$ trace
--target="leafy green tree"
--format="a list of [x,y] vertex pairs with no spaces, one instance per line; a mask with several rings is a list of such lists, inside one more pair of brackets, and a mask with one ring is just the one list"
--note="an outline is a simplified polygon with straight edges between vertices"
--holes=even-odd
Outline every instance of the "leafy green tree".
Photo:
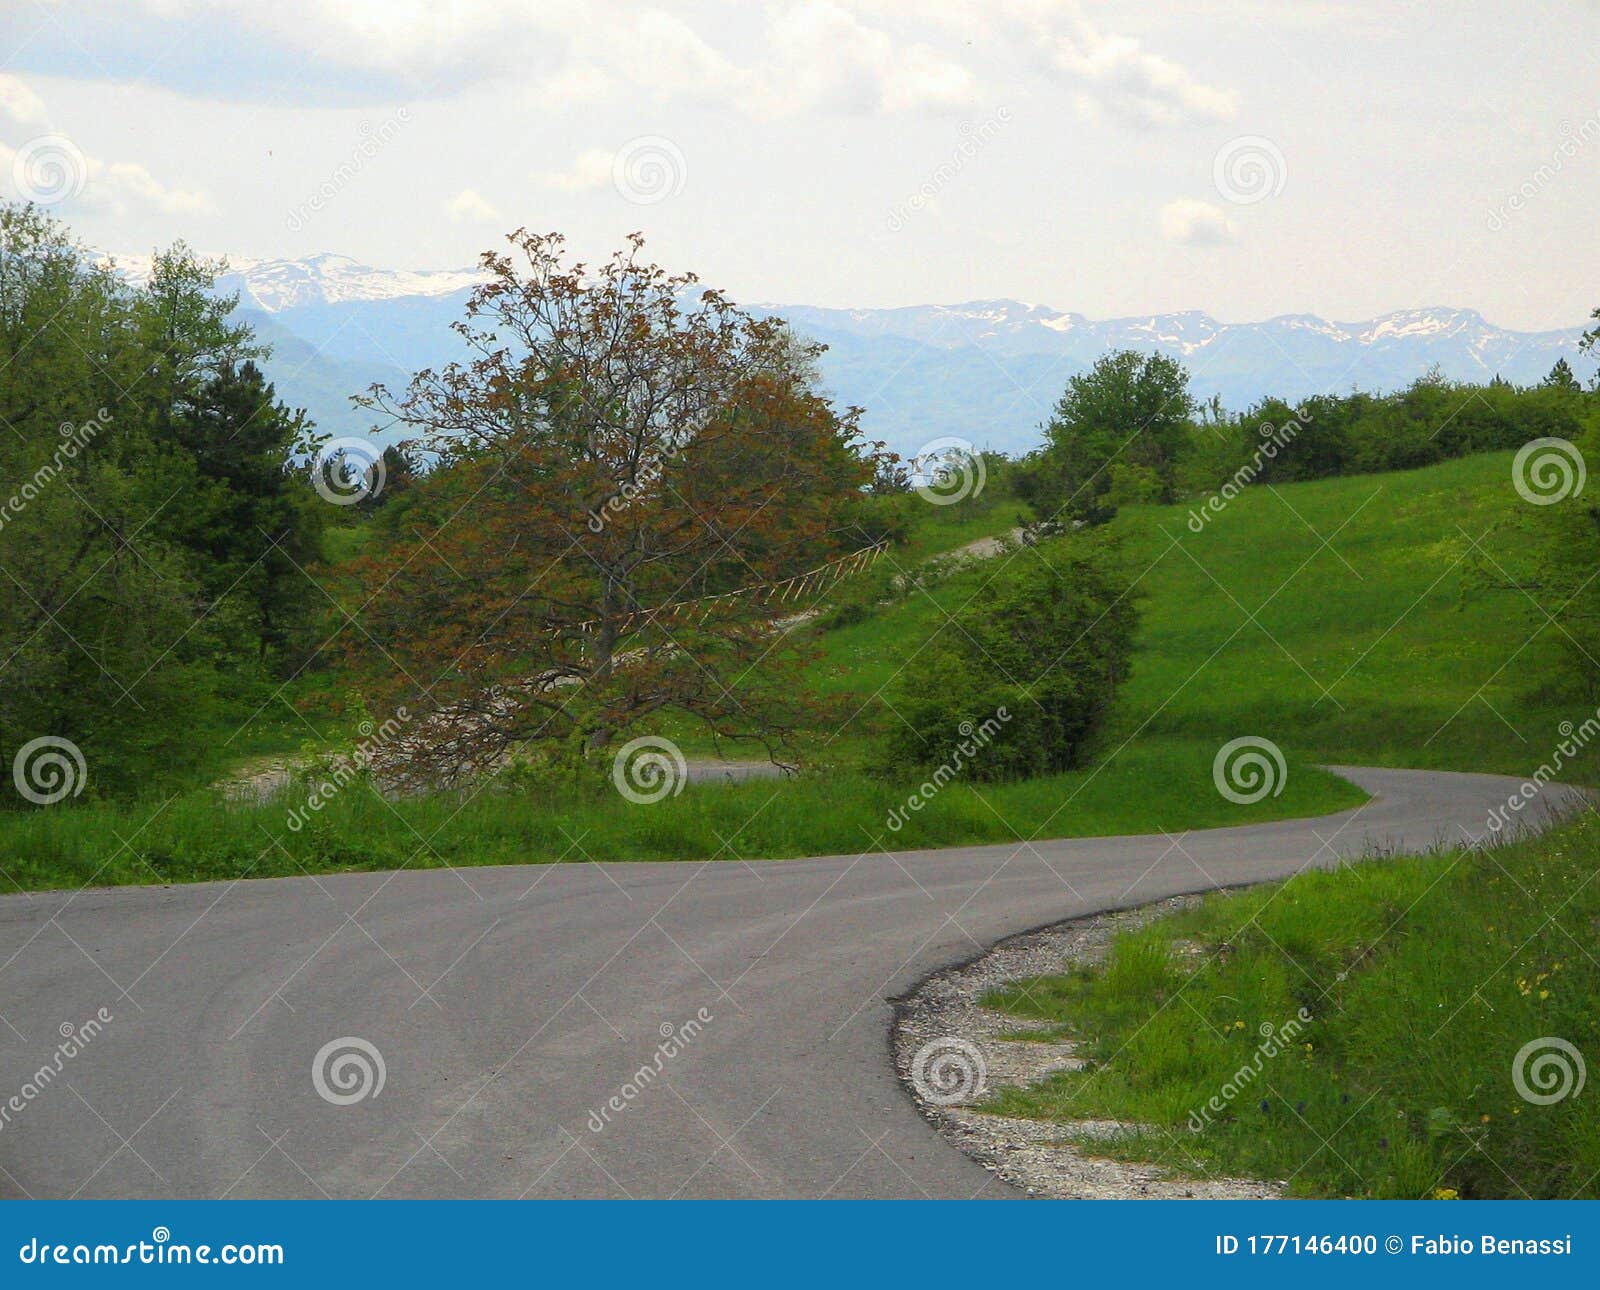
[[378,472],[378,478],[356,507],[359,512],[369,512],[388,505],[411,490],[424,472],[421,457],[407,444],[384,446],[380,461],[373,469]]
[[[91,266],[64,232],[30,207],[0,207],[0,422],[0,540],[0,757],[9,766],[19,747],[41,736],[67,738],[81,748],[96,787],[127,787],[156,772],[168,756],[182,757],[180,717],[206,711],[210,687],[186,641],[197,589],[183,555],[146,533],[150,520],[175,493],[153,451],[130,339],[134,332],[123,284],[108,271]],[[0,802],[22,805],[8,784]]]
[[[84,252],[61,227],[34,208],[0,204],[0,573],[0,760],[41,736],[69,740],[85,758],[90,792],[133,791],[196,768],[207,753],[195,731],[214,718],[224,682],[259,670],[259,661],[295,599],[310,590],[285,560],[308,551],[314,519],[285,470],[302,421],[281,408],[250,359],[259,352],[248,330],[228,319],[232,304],[209,293],[215,269],[180,247],[158,257],[148,285],[140,290]],[[0,805],[22,804],[9,790]]]
[[402,396],[375,390],[369,405],[417,429],[425,446],[454,456],[414,489],[402,526],[378,519],[397,540],[375,544],[350,573],[363,632],[348,643],[382,705],[443,710],[412,737],[413,774],[443,780],[493,765],[511,753],[593,756],[657,713],[677,712],[721,738],[754,740],[776,753],[813,713],[796,671],[800,637],[774,633],[772,620],[788,610],[769,604],[758,590],[857,548],[861,502],[876,468],[850,410],[841,413],[815,391],[815,346],[799,345],[782,323],[752,317],[718,294],[642,260],[642,238],[594,268],[569,262],[561,237],[517,231],[507,253],[483,256],[486,275],[457,327],[474,360],[418,374]]
[[1330,399],[1312,398],[1293,408],[1284,399],[1267,398],[1252,407],[1241,419],[1242,450],[1255,472],[1254,482],[1289,482],[1333,476],[1342,472],[1349,457],[1343,418],[1326,415]]
[[1090,371],[1072,377],[1045,430],[1046,446],[1036,459],[1037,476],[1030,499],[1039,521],[1055,528],[1077,521],[1099,524],[1115,513],[1113,467],[1117,465],[1147,472],[1154,482],[1140,487],[1137,476],[1123,476],[1126,487],[1161,501],[1174,501],[1178,460],[1190,434],[1194,405],[1184,367],[1167,355],[1120,351],[1101,358]]

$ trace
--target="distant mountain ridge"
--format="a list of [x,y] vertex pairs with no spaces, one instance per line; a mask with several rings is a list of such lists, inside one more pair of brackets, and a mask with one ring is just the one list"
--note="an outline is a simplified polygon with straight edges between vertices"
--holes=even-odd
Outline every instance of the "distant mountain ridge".
[[[1239,409],[1270,393],[1295,399],[1319,392],[1399,388],[1436,367],[1451,380],[1486,381],[1497,374],[1518,384],[1539,381],[1562,356],[1587,381],[1597,367],[1576,350],[1582,326],[1526,333],[1497,327],[1473,309],[1441,307],[1402,310],[1364,321],[1330,321],[1308,314],[1285,315],[1253,323],[1223,323],[1198,310],[1102,320],[1008,299],[881,309],[844,309],[768,303],[748,306],[754,313],[786,317],[799,331],[830,346],[822,362],[823,379],[838,402],[863,406],[867,432],[906,455],[938,437],[957,436],[998,451],[1021,452],[1039,443],[1039,428],[1070,377],[1115,348],[1170,352],[1186,362],[1195,394]],[[372,268],[347,257],[322,253],[302,260],[237,260],[218,287],[240,295],[241,310],[278,348],[269,370],[285,400],[305,406],[325,429],[339,434],[366,432],[371,419],[340,401],[374,381],[402,384],[409,372],[457,357],[460,344],[448,329],[482,274],[475,269],[405,271]],[[118,262],[134,277],[147,266],[130,258]]]

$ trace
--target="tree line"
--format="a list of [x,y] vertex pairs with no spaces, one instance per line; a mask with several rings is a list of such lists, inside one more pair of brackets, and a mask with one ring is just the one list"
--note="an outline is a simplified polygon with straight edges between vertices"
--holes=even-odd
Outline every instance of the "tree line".
[[315,558],[318,528],[317,504],[291,463],[311,432],[303,416],[281,405],[257,364],[264,352],[213,289],[216,268],[180,244],[157,256],[147,282],[139,288],[89,254],[35,207],[0,205],[0,752],[8,767],[19,746],[42,734],[70,739],[96,768],[96,783],[111,792],[159,781],[204,757],[193,734],[223,705],[242,706],[293,665],[314,593],[298,569]]
[[1039,525],[1052,528],[1105,522],[1124,504],[1168,503],[1197,498],[1228,485],[1275,484],[1421,467],[1470,453],[1512,449],[1541,437],[1579,441],[1600,416],[1600,392],[1581,386],[1564,358],[1541,384],[1521,388],[1497,377],[1483,384],[1449,381],[1435,371],[1390,394],[1363,392],[1326,393],[1295,401],[1269,396],[1237,414],[1195,399],[1185,367],[1172,356],[1122,351],[1103,356],[1089,371],[1073,377],[1043,430],[1044,444],[1021,461],[1013,476],[1017,493],[1030,503]]

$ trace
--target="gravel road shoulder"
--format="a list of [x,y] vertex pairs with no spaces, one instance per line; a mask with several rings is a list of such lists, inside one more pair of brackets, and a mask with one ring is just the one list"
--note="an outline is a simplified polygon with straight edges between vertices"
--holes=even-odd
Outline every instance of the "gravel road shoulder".
[[1185,1177],[1157,1165],[1104,1159],[1093,1154],[1092,1143],[1125,1133],[1128,1126],[1104,1120],[1066,1124],[1001,1117],[974,1109],[999,1087],[1033,1085],[1056,1071],[1081,1068],[1074,1043],[1011,1038],[1031,1029],[1029,1022],[981,1006],[985,993],[1018,978],[1065,973],[1103,958],[1116,934],[1193,905],[1199,897],[1181,897],[1134,909],[1069,921],[1004,940],[973,961],[937,972],[897,1003],[890,1044],[897,1074],[923,1115],[957,1148],[1030,1197],[1096,1199],[1273,1198],[1282,1194],[1279,1185],[1250,1179]]

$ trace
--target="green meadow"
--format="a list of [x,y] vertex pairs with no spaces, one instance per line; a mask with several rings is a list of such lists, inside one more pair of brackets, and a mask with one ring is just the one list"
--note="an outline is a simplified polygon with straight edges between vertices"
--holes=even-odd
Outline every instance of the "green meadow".
[[[997,785],[956,781],[894,832],[887,820],[918,784],[872,771],[873,754],[920,654],[1003,561],[1049,560],[1054,545],[1015,547],[988,560],[934,559],[981,536],[1009,534],[1020,512],[1006,501],[914,511],[906,540],[803,630],[815,636],[808,683],[837,702],[840,720],[809,733],[802,750],[807,769],[791,780],[689,785],[680,794],[646,806],[621,801],[606,782],[550,787],[511,776],[479,790],[386,802],[361,781],[335,795],[300,828],[288,828],[288,812],[318,780],[314,774],[271,803],[238,802],[207,788],[129,803],[94,801],[0,818],[0,863],[16,888],[213,879],[426,865],[471,865],[603,859],[768,858],[1218,826],[1347,809],[1363,800],[1359,789],[1315,767],[1335,762],[1519,772],[1547,747],[1560,721],[1581,712],[1568,695],[1533,678],[1560,674],[1560,647],[1518,594],[1493,588],[1484,560],[1514,560],[1503,529],[1514,503],[1507,454],[1485,454],[1415,471],[1247,490],[1194,533],[1188,506],[1127,508],[1115,522],[1142,616],[1132,671],[1087,768]],[[1212,763],[1221,744],[1246,734],[1272,740],[1284,751],[1289,771],[1282,793],[1242,807],[1216,793]],[[284,734],[297,724],[282,700],[266,710]],[[666,728],[695,756],[694,732]],[[256,751],[249,725],[235,743]]]

